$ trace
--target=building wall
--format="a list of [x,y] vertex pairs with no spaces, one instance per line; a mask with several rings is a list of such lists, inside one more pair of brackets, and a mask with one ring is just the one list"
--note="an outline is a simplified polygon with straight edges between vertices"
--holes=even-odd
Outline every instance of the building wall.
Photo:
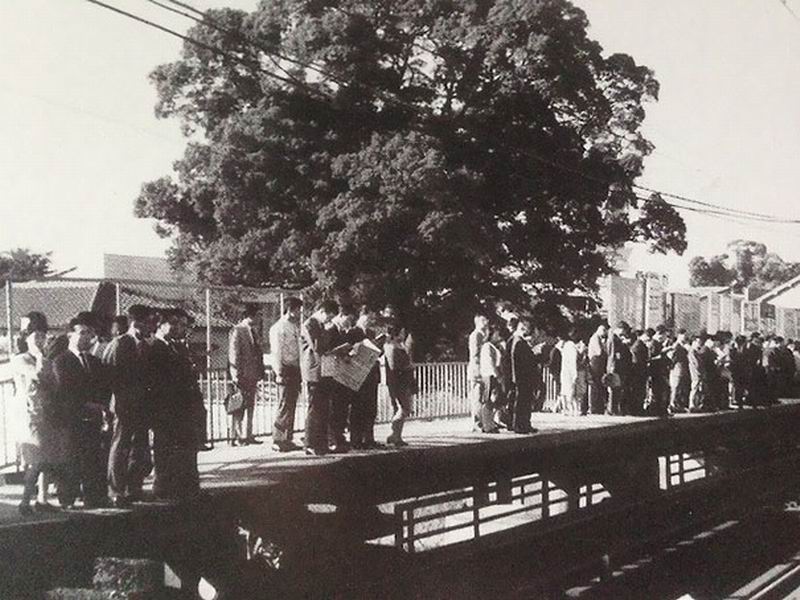
[[688,332],[696,332],[703,328],[703,322],[701,318],[701,298],[693,294],[681,293],[671,293],[670,325],[675,329],[684,329]]
[[618,276],[608,276],[605,281],[601,292],[602,308],[607,320],[613,325],[621,321],[627,322],[634,328],[641,328],[643,324],[644,300],[644,288],[642,280],[635,278],[629,278]]

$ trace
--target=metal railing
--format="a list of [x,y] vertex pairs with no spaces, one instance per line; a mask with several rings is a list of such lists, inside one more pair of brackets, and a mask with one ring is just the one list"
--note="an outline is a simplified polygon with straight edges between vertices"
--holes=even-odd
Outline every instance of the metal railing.
[[[468,394],[467,364],[459,362],[442,363],[423,363],[415,366],[415,375],[419,390],[414,401],[412,418],[421,419],[447,418],[470,415]],[[207,436],[210,441],[225,441],[231,438],[229,418],[225,410],[225,398],[234,388],[226,370],[210,371],[210,378],[201,377],[200,384],[204,394],[207,417]],[[270,369],[260,383],[254,410],[254,436],[271,435],[273,422],[278,409],[278,393],[274,373]],[[383,382],[378,389],[378,408],[377,423],[384,423],[391,420],[394,409]],[[304,430],[307,405],[301,394],[298,403],[295,418],[295,430]]]
[[[439,363],[423,363],[415,365],[415,375],[419,391],[414,400],[412,419],[431,419],[461,417],[470,415],[469,386],[466,362],[444,362]],[[217,442],[231,440],[230,419],[225,410],[225,398],[234,387],[225,369],[218,369],[202,375],[199,380],[207,413],[206,433],[208,441]],[[272,425],[278,409],[278,391],[273,372],[269,369],[264,379],[260,382],[254,412],[254,435],[265,436],[272,434]],[[12,379],[2,379],[0,383],[0,469],[17,463],[16,443],[13,437],[9,420],[9,406],[14,396],[14,385]],[[391,420],[394,410],[384,383],[379,386],[377,423],[385,423]],[[553,405],[556,393],[556,382],[545,368],[544,375],[545,405]],[[304,430],[307,405],[301,395],[296,411],[295,430]]]
[[[468,397],[468,385],[466,363],[452,362],[448,363],[428,363],[415,365],[415,375],[420,390],[415,399],[412,418],[422,419],[448,418],[468,415],[470,411]],[[225,441],[231,438],[229,417],[225,408],[225,398],[232,389],[232,383],[225,369],[211,370],[208,377],[201,375],[199,380],[207,413],[206,431],[208,441]],[[254,413],[254,434],[260,436],[271,435],[274,418],[278,409],[278,392],[273,371],[267,371],[265,378],[260,382]],[[17,463],[16,441],[12,435],[9,421],[10,405],[14,398],[14,385],[11,379],[0,380],[0,469]],[[394,410],[384,384],[379,386],[377,422],[382,423],[390,421]],[[295,427],[299,431],[304,429],[307,405],[301,395],[297,405]]]

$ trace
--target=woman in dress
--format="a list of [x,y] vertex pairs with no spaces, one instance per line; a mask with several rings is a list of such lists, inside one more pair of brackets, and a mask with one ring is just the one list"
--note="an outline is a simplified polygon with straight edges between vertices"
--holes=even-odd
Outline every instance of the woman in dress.
[[34,509],[38,512],[50,512],[58,509],[48,503],[49,480],[61,458],[61,437],[55,427],[48,400],[49,375],[49,362],[43,354],[46,346],[47,320],[41,313],[32,313],[25,330],[20,333],[25,343],[20,345],[20,352],[12,358],[11,363],[15,385],[16,425],[19,451],[25,471],[23,496],[19,509],[21,514],[28,515],[34,512],[30,504],[38,485],[38,494]]
[[384,347],[384,353],[386,364],[387,388],[395,410],[391,423],[392,434],[387,438],[387,444],[399,447],[408,445],[402,439],[402,434],[404,423],[411,413],[413,396],[416,392],[416,384],[413,373],[413,367],[408,353],[405,346],[405,331],[396,325],[388,325],[387,330],[387,340]]

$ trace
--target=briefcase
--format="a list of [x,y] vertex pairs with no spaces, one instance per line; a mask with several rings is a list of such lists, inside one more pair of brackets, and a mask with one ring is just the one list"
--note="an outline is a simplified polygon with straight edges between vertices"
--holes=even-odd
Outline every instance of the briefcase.
[[234,414],[242,411],[244,407],[244,399],[240,390],[236,390],[227,395],[224,402],[227,414]]

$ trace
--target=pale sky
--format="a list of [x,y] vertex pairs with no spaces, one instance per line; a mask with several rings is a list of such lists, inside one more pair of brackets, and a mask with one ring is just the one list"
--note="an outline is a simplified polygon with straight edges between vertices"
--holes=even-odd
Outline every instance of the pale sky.
[[[23,245],[38,251],[52,250],[57,268],[78,267],[77,276],[101,276],[103,252],[160,256],[169,244],[155,235],[151,223],[132,218],[132,205],[142,183],[167,173],[186,145],[175,123],[154,118],[155,91],[146,79],[153,66],[177,58],[181,42],[80,0],[0,0],[0,232],[0,250]],[[588,13],[592,25],[590,33],[609,52],[625,52],[654,69],[661,84],[660,102],[648,106],[645,132],[656,148],[639,183],[712,203],[799,219],[797,193],[800,177],[800,23],[776,0],[575,0]],[[729,240],[745,237],[762,241],[786,258],[800,261],[800,225],[746,224],[683,213],[688,227],[689,248],[683,257],[649,257],[637,251],[635,267],[663,271],[678,285],[686,283],[686,264],[693,255],[720,253]],[[168,14],[142,0],[108,0],[118,6],[184,31],[189,26],[184,18]],[[257,0],[190,0],[201,10],[224,4],[251,10]],[[800,0],[788,0],[799,14]]]

